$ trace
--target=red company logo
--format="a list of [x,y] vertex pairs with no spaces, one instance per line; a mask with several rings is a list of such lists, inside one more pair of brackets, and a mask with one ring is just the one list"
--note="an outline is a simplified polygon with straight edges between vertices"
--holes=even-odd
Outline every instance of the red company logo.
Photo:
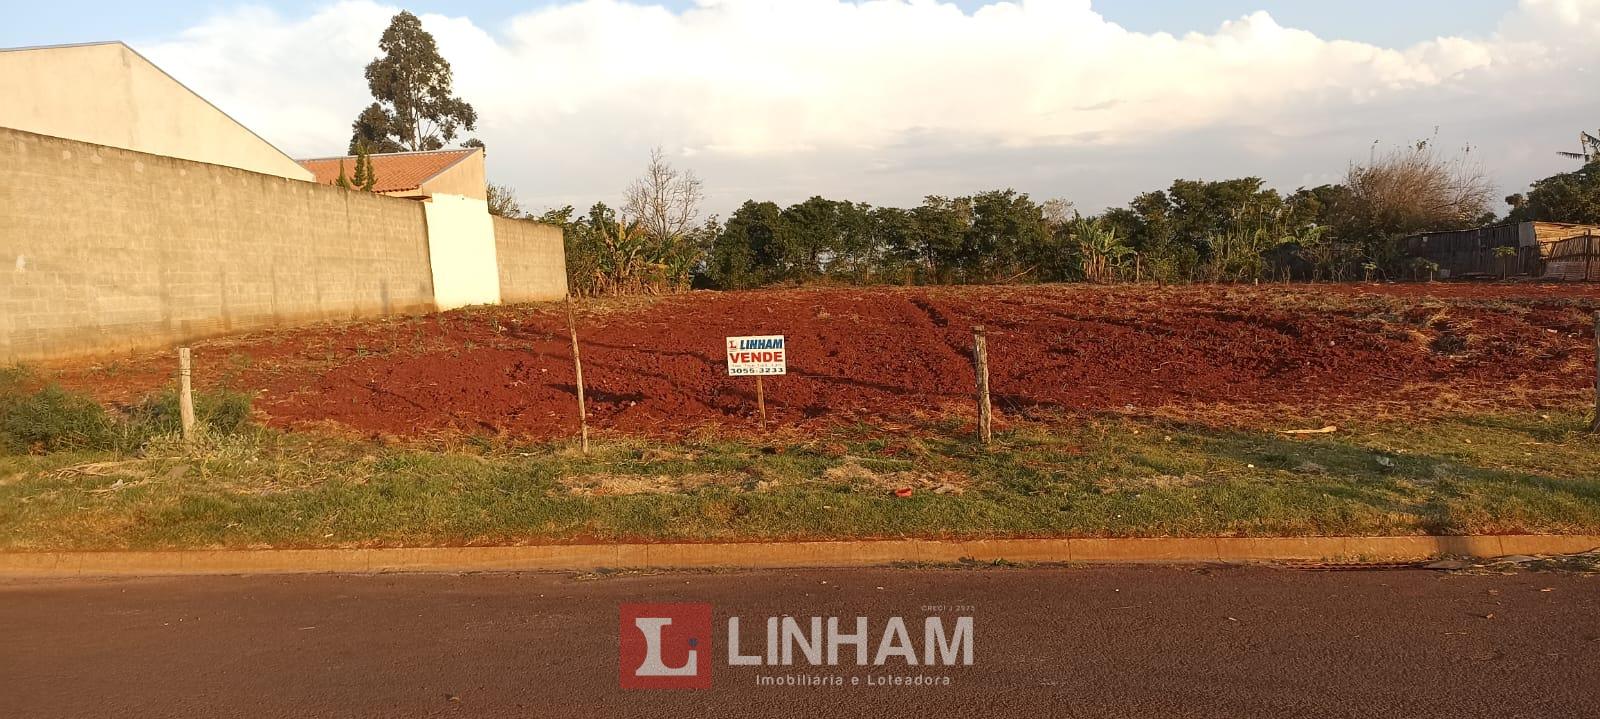
[[620,686],[625,689],[709,689],[711,685],[712,639],[712,606],[706,603],[658,603],[654,604],[624,604],[620,606],[619,639]]

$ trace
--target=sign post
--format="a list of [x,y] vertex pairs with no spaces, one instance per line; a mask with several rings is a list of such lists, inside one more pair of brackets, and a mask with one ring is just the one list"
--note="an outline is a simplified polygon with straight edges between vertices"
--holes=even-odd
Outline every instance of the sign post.
[[765,427],[766,422],[763,377],[785,375],[787,364],[785,339],[783,335],[727,337],[727,360],[728,374],[733,377],[748,376],[756,379],[756,395],[761,426]]
[[759,426],[764,430],[767,419],[764,400],[764,389],[762,377],[758,375],[755,379],[756,385],[756,393],[759,417]]

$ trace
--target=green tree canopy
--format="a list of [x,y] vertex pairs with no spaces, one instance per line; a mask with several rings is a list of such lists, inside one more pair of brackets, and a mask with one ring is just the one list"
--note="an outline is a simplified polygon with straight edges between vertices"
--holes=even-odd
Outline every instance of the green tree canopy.
[[746,202],[732,213],[716,238],[706,261],[705,274],[715,286],[728,289],[744,289],[756,287],[779,278],[784,274],[785,250],[781,237],[785,234],[785,220],[779,207],[773,202],[757,202],[752,200]]
[[356,151],[354,175],[351,179],[351,187],[370,192],[374,190],[376,183],[376,177],[366,143],[358,143]]
[[461,132],[475,129],[477,114],[471,105],[453,94],[453,78],[450,65],[440,54],[434,38],[422,28],[420,20],[410,12],[402,11],[394,16],[378,42],[381,55],[366,66],[365,74],[374,102],[362,111],[352,125],[351,153],[363,142],[370,151],[385,152],[441,149]]
[[1554,175],[1535,182],[1526,197],[1514,196],[1507,198],[1514,204],[1509,218],[1513,221],[1544,221],[1586,223],[1600,223],[1600,161],[1595,161],[1576,171]]
[[967,229],[959,264],[964,281],[979,282],[1018,279],[1035,271],[1040,263],[1039,251],[1048,234],[1041,206],[1026,194],[1007,189],[981,193],[971,198],[972,222]]

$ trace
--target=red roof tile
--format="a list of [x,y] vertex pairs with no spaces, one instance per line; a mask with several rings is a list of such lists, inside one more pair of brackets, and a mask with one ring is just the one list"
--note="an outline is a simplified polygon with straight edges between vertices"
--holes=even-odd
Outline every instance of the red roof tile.
[[[426,182],[478,150],[474,148],[379,154],[369,155],[376,178],[375,192],[385,193],[419,189]],[[336,183],[342,161],[347,178],[353,178],[355,170],[355,156],[298,160],[300,164],[314,174],[317,183],[331,185]]]

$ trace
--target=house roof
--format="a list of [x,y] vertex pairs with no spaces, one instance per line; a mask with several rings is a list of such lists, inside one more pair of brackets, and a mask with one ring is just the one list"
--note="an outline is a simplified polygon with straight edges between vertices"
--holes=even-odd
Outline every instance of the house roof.
[[[423,184],[481,150],[477,148],[374,154],[369,155],[376,180],[373,192],[390,193],[420,189]],[[297,161],[314,174],[318,184],[335,184],[340,172],[341,161],[346,175],[353,180],[356,156],[351,155],[340,157],[305,159]]]

